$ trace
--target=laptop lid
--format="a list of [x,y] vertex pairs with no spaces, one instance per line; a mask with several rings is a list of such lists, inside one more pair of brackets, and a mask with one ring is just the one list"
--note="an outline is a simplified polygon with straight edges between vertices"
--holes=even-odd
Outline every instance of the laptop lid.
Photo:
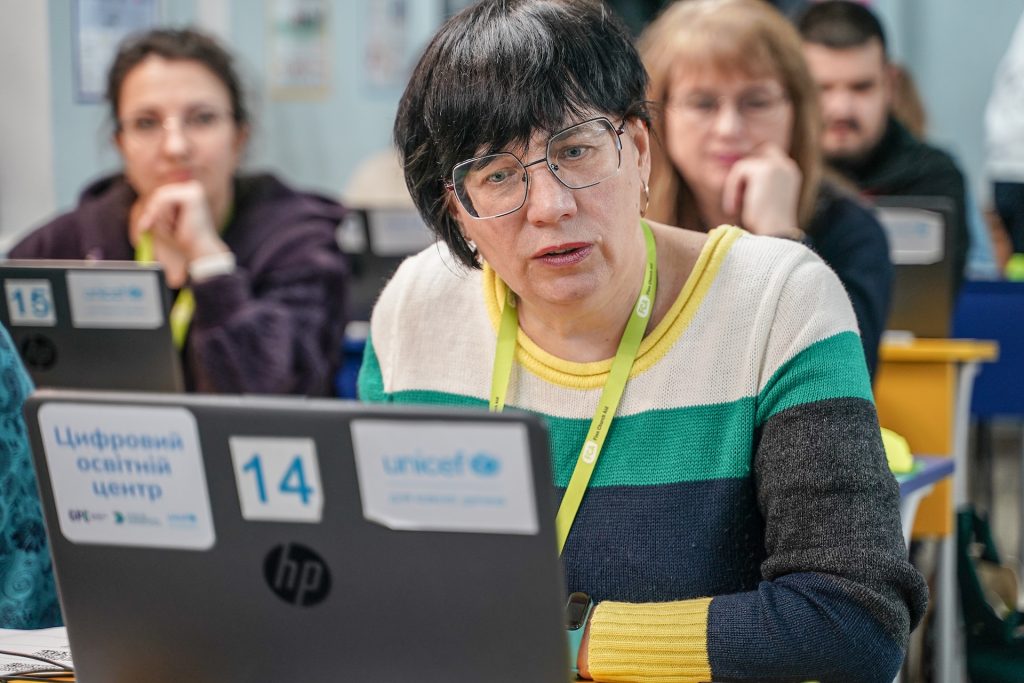
[[184,386],[179,355],[173,343],[168,320],[170,297],[159,265],[124,262],[7,260],[0,263],[0,283],[4,292],[0,302],[0,320],[8,329],[36,386],[96,389],[181,392]]
[[947,338],[950,334],[955,292],[955,282],[952,231],[946,227],[954,224],[955,206],[950,198],[934,196],[880,196],[872,198],[876,207],[876,215],[887,234],[894,271],[893,291],[887,330],[911,332],[916,337],[934,338]]
[[563,683],[569,678],[564,618],[565,597],[553,528],[554,512],[546,433],[540,420],[530,415],[408,406],[367,406],[350,402],[288,398],[42,391],[31,396],[25,409],[61,601],[79,682],[84,683],[277,680],[415,681],[425,683],[464,681]]
[[420,251],[435,242],[436,238],[411,205],[406,207],[381,208],[377,207],[365,208],[349,205],[350,210],[339,230],[339,241],[343,250],[349,257],[352,276],[349,286],[349,319],[360,321],[369,319],[380,292],[405,258]]

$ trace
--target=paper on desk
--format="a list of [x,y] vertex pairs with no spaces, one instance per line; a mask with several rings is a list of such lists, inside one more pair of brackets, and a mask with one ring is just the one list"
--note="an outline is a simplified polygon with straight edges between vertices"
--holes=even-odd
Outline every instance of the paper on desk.
[[[26,653],[54,660],[70,667],[72,663],[66,628],[57,627],[48,629],[26,630],[0,629],[0,650]],[[31,669],[53,668],[41,661],[0,654],[0,674],[4,674]]]

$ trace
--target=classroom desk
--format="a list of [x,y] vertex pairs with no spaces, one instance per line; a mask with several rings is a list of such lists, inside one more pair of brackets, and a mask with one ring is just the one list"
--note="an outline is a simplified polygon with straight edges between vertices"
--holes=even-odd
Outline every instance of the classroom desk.
[[914,456],[914,468],[911,472],[894,474],[899,486],[901,521],[903,529],[905,542],[909,544],[916,514],[921,501],[934,490],[936,484],[950,477],[954,471],[954,460],[947,457],[923,456]]
[[875,398],[881,425],[899,433],[907,439],[913,452],[930,453],[953,459],[954,467],[952,476],[935,484],[934,491],[921,502],[913,529],[914,538],[938,538],[940,542],[935,609],[938,645],[935,649],[937,683],[948,683],[965,680],[963,661],[959,596],[956,583],[955,540],[952,536],[955,526],[955,510],[966,501],[966,466],[970,403],[973,382],[980,363],[994,361],[998,354],[998,344],[988,341],[941,339],[916,339],[906,342],[883,342],[880,348],[880,362],[874,386]]

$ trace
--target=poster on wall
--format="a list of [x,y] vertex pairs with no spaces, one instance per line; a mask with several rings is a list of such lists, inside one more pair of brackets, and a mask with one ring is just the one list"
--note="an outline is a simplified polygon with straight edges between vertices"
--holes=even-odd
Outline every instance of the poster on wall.
[[275,99],[317,99],[326,95],[329,85],[328,0],[268,0],[269,26],[268,48],[269,66],[269,82],[271,94]]
[[410,69],[408,23],[408,6],[406,0],[371,0],[368,6],[366,41],[364,56],[363,73],[367,87],[371,89],[381,89],[400,88],[406,83]]
[[107,72],[112,62],[119,44],[127,36],[156,26],[158,19],[158,0],[75,0],[73,7],[72,38],[74,67],[75,98],[78,103],[101,103],[105,94]]

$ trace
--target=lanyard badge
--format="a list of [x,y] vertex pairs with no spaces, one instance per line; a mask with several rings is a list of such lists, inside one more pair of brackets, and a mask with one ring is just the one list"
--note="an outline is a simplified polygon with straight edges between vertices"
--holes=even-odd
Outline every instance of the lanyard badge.
[[[561,553],[595,467],[613,418],[616,412],[651,314],[657,287],[656,247],[652,231],[646,221],[641,221],[646,247],[647,260],[643,284],[621,339],[593,418],[556,517],[556,530],[559,552]],[[507,295],[500,323],[492,379],[490,410],[499,413],[504,407],[514,359],[518,329],[518,312],[514,293],[506,287]]]

